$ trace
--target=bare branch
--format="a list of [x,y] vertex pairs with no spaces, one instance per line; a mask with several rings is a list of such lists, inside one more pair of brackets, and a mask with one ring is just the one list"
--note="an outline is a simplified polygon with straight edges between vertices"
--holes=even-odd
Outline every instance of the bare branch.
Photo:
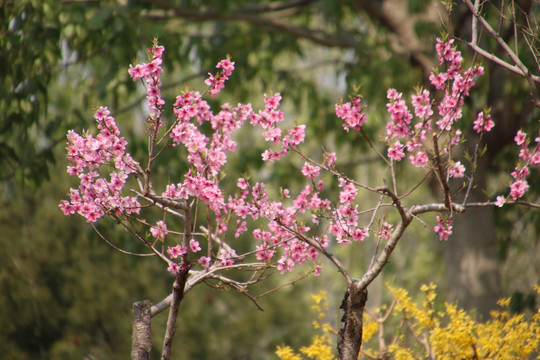
[[194,21],[222,21],[226,22],[233,21],[243,21],[255,26],[264,27],[276,31],[283,32],[295,37],[300,38],[307,39],[317,44],[330,47],[349,48],[357,48],[358,42],[351,34],[343,32],[335,35],[326,33],[322,31],[313,29],[290,25],[273,19],[269,17],[259,16],[254,16],[252,12],[239,9],[232,10],[226,14],[210,10],[204,11],[198,11],[188,10],[175,5],[170,2],[162,0],[142,0],[142,2],[158,7],[164,10],[172,11],[175,17],[187,19]]
[[[260,269],[268,265],[266,263],[258,262],[254,263],[250,263],[236,264],[229,266],[225,267],[217,264],[213,265],[207,270],[190,270],[189,276],[186,282],[184,289],[184,295],[190,291],[193,287],[207,280],[208,278],[215,277],[214,274],[219,271],[223,271],[236,268]],[[172,293],[166,297],[158,303],[152,306],[151,311],[152,318],[153,317],[167,309],[170,305],[172,300]]]
[[278,222],[280,226],[288,231],[293,234],[301,240],[318,250],[322,254],[330,260],[335,265],[338,270],[344,277],[348,286],[352,283],[352,279],[346,269],[336,256],[326,250],[323,246],[313,239],[308,237],[289,227],[280,222]]
[[444,198],[445,204],[448,209],[451,209],[451,204],[450,191],[445,172],[444,174],[444,169],[441,162],[439,149],[438,142],[438,138],[436,133],[433,133],[432,138],[433,136],[434,157],[437,170],[436,174],[438,174],[437,178],[438,177],[444,192]]
[[[496,40],[499,45],[515,64],[519,70],[517,73],[524,77],[530,76],[536,82],[540,83],[540,77],[529,74],[529,71],[512,49],[508,46],[504,40],[491,26],[477,10],[470,0],[463,0],[468,7],[471,11],[475,19],[477,19],[491,36]],[[475,39],[475,43],[478,41]]]
[[108,240],[97,228],[94,223],[91,223],[92,226],[94,230],[105,242],[116,250],[128,255],[141,256],[154,256],[157,254],[153,253],[134,253],[120,248],[115,245]]
[[[182,258],[183,262],[181,266],[181,269],[176,276],[174,281],[170,309],[166,329],[161,359],[164,360],[169,360],[171,355],[172,341],[173,341],[176,329],[176,322],[178,315],[178,310],[185,293],[185,286],[187,281],[191,266],[189,262],[189,256],[186,252]],[[185,212],[184,233],[184,244],[188,244],[191,239],[191,214],[189,210]]]
[[408,212],[404,220],[401,220],[397,225],[378,258],[372,265],[360,280],[353,282],[352,286],[357,293],[361,289],[366,289],[369,284],[379,275],[386,264],[391,254],[410,223],[412,218]]
[[131,191],[139,196],[143,198],[152,204],[157,206],[163,210],[183,220],[185,219],[184,215],[177,212],[171,209],[176,209],[185,210],[189,207],[185,201],[175,201],[168,198],[163,197],[150,194],[144,195],[137,191],[132,189]]
[[[480,14],[479,7],[479,0],[476,0],[474,6],[470,0],[462,0],[469,8],[473,16],[471,27],[472,27],[472,39],[468,44],[475,52],[492,61],[500,66],[525,78],[529,83],[531,99],[536,107],[540,108],[540,100],[538,97],[537,84],[540,84],[540,76],[532,74],[530,69],[525,66],[518,56],[498,33],[498,32],[494,30],[484,17]],[[478,44],[478,36],[477,25],[478,21],[483,26],[491,37],[494,38],[501,48],[509,57],[512,60],[513,64],[511,64],[490,53],[482,48]],[[535,51],[530,52],[535,56]]]

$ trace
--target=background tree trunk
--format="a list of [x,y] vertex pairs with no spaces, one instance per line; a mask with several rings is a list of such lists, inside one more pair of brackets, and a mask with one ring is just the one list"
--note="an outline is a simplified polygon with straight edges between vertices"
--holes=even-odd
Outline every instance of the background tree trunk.
[[[476,309],[478,314],[485,318],[489,317],[490,311],[495,309],[497,300],[502,294],[502,288],[500,266],[498,259],[498,252],[491,208],[469,208],[465,214],[458,214],[454,217],[453,232],[445,249],[447,282],[448,280],[449,301],[458,301],[459,306],[468,310]],[[468,200],[473,202],[486,201],[485,196],[473,191]]]
[[144,300],[133,304],[133,319],[132,342],[132,349],[131,356],[133,360],[150,360],[152,346],[151,337],[151,304],[150,300]]

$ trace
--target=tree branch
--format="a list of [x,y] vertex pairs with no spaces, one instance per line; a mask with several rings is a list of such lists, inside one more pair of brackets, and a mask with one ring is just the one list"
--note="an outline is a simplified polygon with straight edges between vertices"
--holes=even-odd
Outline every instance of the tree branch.
[[[164,10],[172,11],[175,17],[198,21],[222,21],[226,22],[233,21],[243,21],[255,26],[259,26],[286,33],[294,37],[299,38],[307,39],[317,44],[330,47],[347,48],[357,48],[358,42],[351,34],[342,32],[336,35],[332,35],[319,30],[309,29],[309,28],[293,26],[264,16],[254,16],[252,11],[240,9],[231,10],[229,13],[222,13],[210,10],[204,11],[196,11],[184,9],[167,1],[161,0],[142,0],[140,1],[157,7]],[[304,3],[301,0],[297,3]]]
[[173,290],[171,299],[169,316],[168,317],[166,331],[161,359],[164,360],[169,360],[171,356],[172,341],[176,330],[176,322],[178,315],[179,306],[184,296],[184,289],[188,275],[190,269],[186,269],[181,271],[176,275],[175,280],[173,284]]
[[[176,322],[178,315],[178,310],[185,293],[185,286],[187,281],[191,266],[189,262],[189,256],[186,252],[182,257],[181,269],[176,276],[173,284],[173,288],[170,308],[165,335],[161,360],[170,360],[172,343],[176,329]],[[191,239],[191,214],[189,209],[185,212],[184,225],[184,244],[188,244]]]
[[[475,0],[475,4],[472,4],[470,0],[461,0],[466,4],[473,15],[471,23],[472,32],[472,36],[471,40],[468,44],[474,51],[489,60],[508,70],[517,74],[526,79],[529,83],[530,95],[535,107],[540,108],[540,100],[538,96],[537,84],[540,84],[540,76],[532,74],[530,69],[525,66],[518,56],[505,41],[491,26],[483,16],[479,13],[479,1]],[[493,39],[494,38],[501,48],[510,58],[514,64],[513,65],[505,61],[481,48],[478,44],[478,37],[477,24],[479,21]],[[534,51],[531,52],[536,59]]]

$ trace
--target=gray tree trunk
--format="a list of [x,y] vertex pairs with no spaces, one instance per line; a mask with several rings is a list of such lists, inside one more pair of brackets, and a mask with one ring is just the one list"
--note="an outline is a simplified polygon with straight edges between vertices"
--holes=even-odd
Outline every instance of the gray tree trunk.
[[[453,233],[445,247],[446,271],[450,301],[457,301],[459,306],[467,310],[477,309],[477,314],[485,318],[489,317],[490,311],[495,309],[497,300],[502,294],[500,266],[498,259],[498,252],[491,208],[469,208],[465,214],[455,215]],[[474,192],[469,201],[485,201],[484,197]]]
[[134,360],[149,360],[151,357],[152,342],[151,341],[151,304],[150,300],[144,300],[133,304],[133,320],[132,324],[133,328],[132,333],[132,347],[131,358]]

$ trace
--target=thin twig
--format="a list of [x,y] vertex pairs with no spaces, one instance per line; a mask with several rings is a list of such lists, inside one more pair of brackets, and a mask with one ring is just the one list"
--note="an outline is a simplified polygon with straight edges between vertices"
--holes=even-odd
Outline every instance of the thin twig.
[[155,256],[155,253],[134,253],[120,248],[115,245],[108,240],[97,228],[93,222],[92,224],[91,223],[92,227],[93,227],[95,232],[109,245],[118,251],[129,255],[140,256]]
[[434,159],[436,167],[438,172],[438,177],[444,192],[444,198],[445,204],[450,212],[452,209],[451,204],[450,191],[449,187],[443,167],[441,162],[437,134],[433,132]]

